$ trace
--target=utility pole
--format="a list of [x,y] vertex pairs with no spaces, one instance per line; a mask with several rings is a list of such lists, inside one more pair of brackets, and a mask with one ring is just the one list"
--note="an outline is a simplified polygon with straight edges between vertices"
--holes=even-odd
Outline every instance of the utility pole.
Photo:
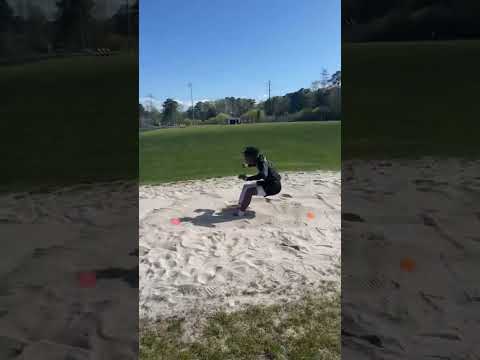
[[147,99],[148,97],[147,107],[148,115],[150,119],[151,124],[157,125],[156,124],[156,120],[153,113],[154,108],[154,104],[153,103],[155,98],[152,94],[148,94]]
[[273,116],[274,114],[274,109],[271,97],[271,82],[269,79],[268,84],[268,94],[269,102],[270,112]]
[[271,82],[269,79],[268,84],[268,93],[269,103],[271,99]]
[[130,49],[130,17],[129,0],[125,0],[126,2],[126,6],[127,28],[127,50],[129,53]]
[[147,111],[149,112],[152,112],[153,108],[153,102],[154,96],[152,94],[148,94],[147,96],[148,100],[147,105],[148,103],[147,107]]
[[188,85],[190,89],[191,100],[192,112],[192,119],[194,122],[195,118],[194,101],[193,98],[193,84],[190,82]]
[[26,1],[24,0],[22,2],[22,15],[25,21],[26,19],[27,21],[27,12]]

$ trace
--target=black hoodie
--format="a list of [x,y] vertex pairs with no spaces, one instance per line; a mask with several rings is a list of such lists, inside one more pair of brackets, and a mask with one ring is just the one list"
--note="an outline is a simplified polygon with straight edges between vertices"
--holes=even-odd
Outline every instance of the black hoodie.
[[280,174],[274,168],[272,163],[268,161],[264,155],[260,154],[257,158],[255,167],[256,166],[259,171],[258,175],[247,177],[246,181],[260,180],[264,180],[265,186],[280,184],[281,178]]

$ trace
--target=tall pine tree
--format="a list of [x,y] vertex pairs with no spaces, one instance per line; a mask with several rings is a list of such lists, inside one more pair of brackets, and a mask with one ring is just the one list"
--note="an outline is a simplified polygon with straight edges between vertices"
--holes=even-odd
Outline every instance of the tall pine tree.
[[13,11],[12,9],[6,0],[0,0],[0,33],[8,31],[13,21]]
[[67,49],[73,50],[87,48],[89,44],[89,35],[93,20],[92,12],[95,4],[93,0],[61,0],[56,3],[57,7],[56,26],[57,31],[56,34],[57,45],[62,45]]

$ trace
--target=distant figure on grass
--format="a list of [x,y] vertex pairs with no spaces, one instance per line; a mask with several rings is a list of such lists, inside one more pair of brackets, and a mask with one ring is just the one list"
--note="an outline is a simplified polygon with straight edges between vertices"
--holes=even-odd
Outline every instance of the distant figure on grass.
[[264,155],[260,153],[259,149],[249,146],[243,152],[245,160],[244,167],[257,167],[259,174],[248,177],[243,174],[238,176],[241,179],[247,181],[255,181],[257,182],[244,185],[239,200],[239,208],[235,215],[238,216],[243,216],[251,201],[252,197],[256,195],[265,197],[278,194],[281,190],[281,177]]

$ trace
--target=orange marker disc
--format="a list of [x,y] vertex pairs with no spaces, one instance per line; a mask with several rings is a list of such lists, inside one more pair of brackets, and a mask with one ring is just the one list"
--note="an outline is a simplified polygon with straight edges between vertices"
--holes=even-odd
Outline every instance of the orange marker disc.
[[400,264],[402,270],[409,272],[413,271],[415,267],[415,261],[409,258],[405,258],[404,260],[403,258]]

